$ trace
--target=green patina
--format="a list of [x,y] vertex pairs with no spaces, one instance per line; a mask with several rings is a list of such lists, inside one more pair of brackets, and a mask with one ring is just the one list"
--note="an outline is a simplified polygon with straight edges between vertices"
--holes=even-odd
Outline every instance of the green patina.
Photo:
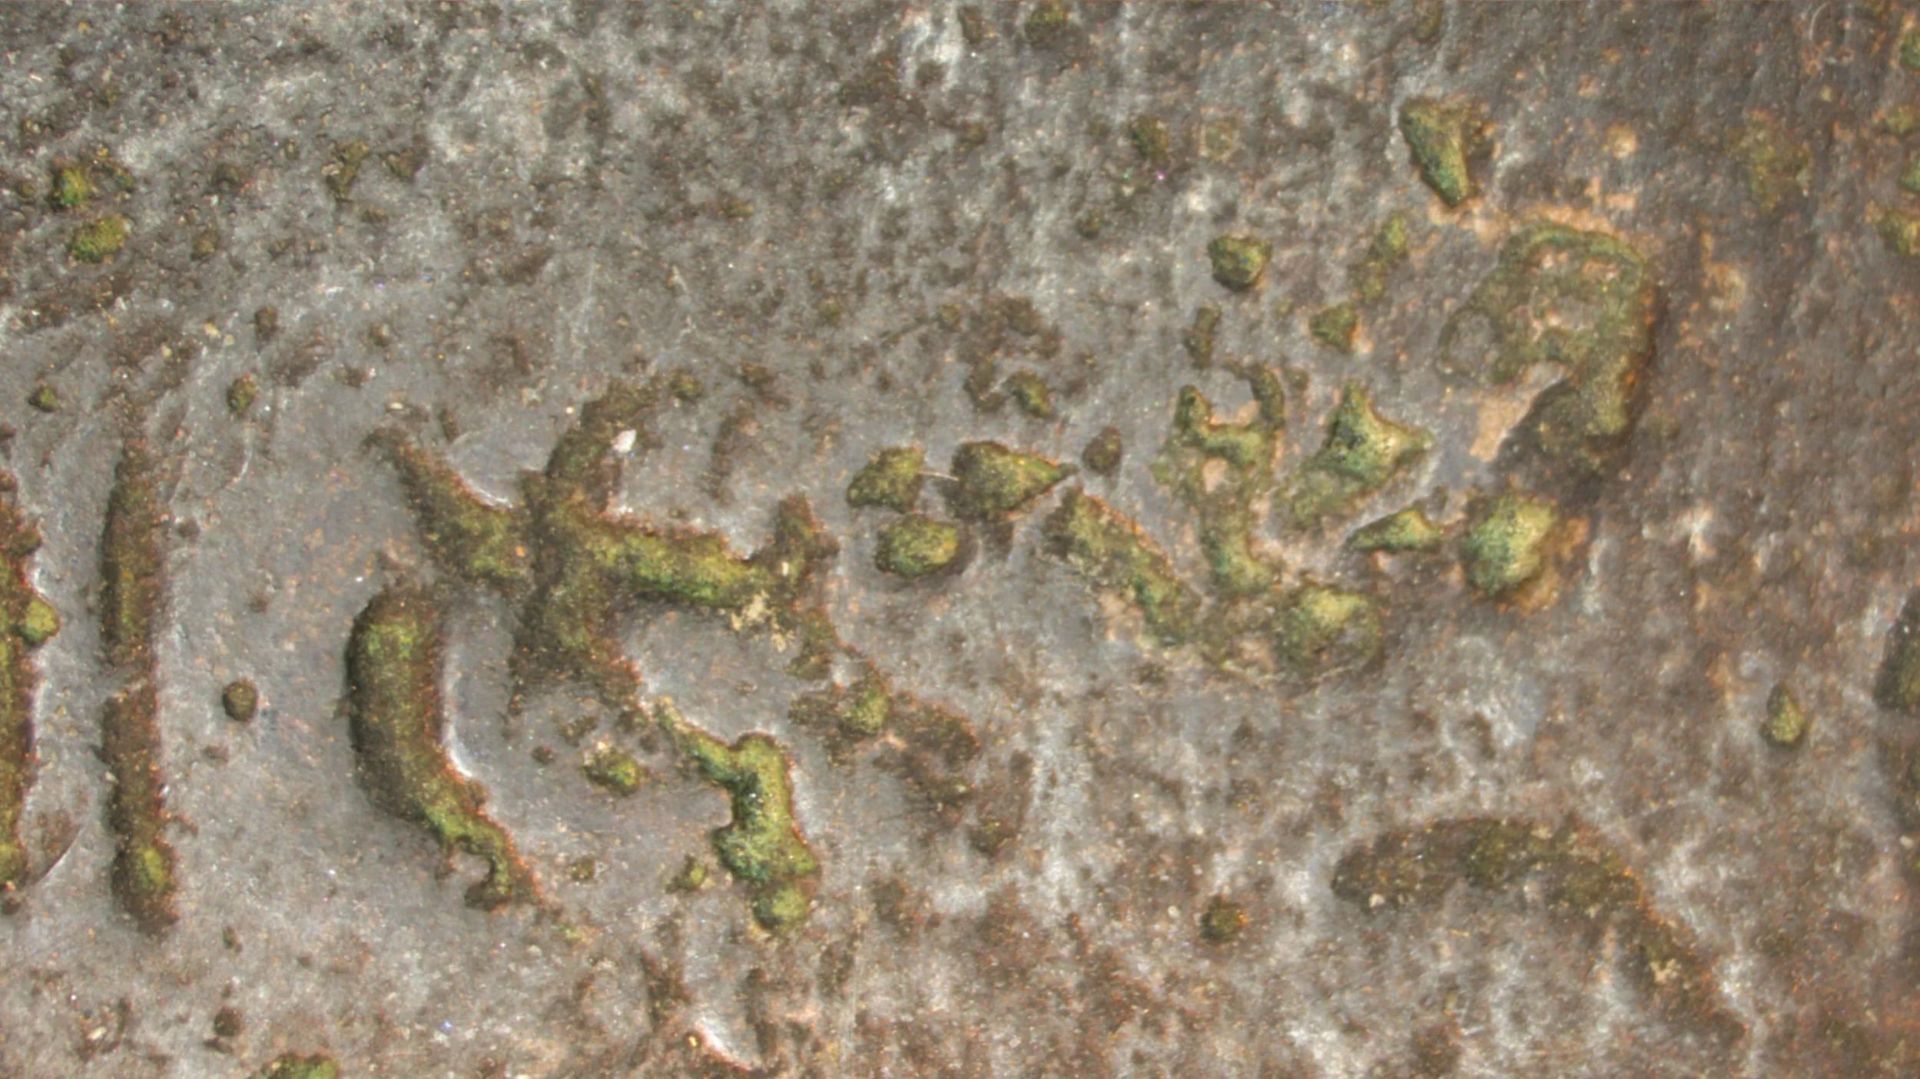
[[911,510],[917,501],[923,484],[924,452],[919,446],[885,448],[874,454],[849,483],[846,494],[849,505],[857,507],[880,507],[903,512]]
[[869,668],[849,686],[835,685],[824,691],[799,696],[791,705],[789,715],[797,724],[826,731],[841,742],[860,742],[877,736],[888,728],[894,709],[894,696],[882,676]]
[[1046,521],[1043,530],[1048,549],[1100,588],[1119,593],[1142,614],[1147,630],[1165,644],[1183,644],[1195,634],[1200,608],[1200,597],[1177,576],[1170,558],[1144,535],[1136,523],[1117,512],[1100,499],[1071,489]]
[[[1070,491],[1044,524],[1045,547],[1101,590],[1116,593],[1141,614],[1146,630],[1163,645],[1195,645],[1210,662],[1234,668],[1249,664],[1308,679],[1371,666],[1381,655],[1383,635],[1381,606],[1368,594],[1307,581],[1283,585],[1280,565],[1253,551],[1254,506],[1274,488],[1272,464],[1284,423],[1284,397],[1278,371],[1246,368],[1256,406],[1254,418],[1235,423],[1218,420],[1209,401],[1192,386],[1182,389],[1168,442],[1154,465],[1155,476],[1198,511],[1198,529],[1213,597],[1210,603],[1182,579],[1168,555],[1146,538],[1136,522],[1082,491]],[[1310,490],[1320,473],[1330,473],[1356,489],[1372,490],[1424,448],[1424,438],[1374,415],[1363,391],[1351,387],[1321,455],[1296,470],[1293,491]],[[1439,530],[1423,517],[1396,522],[1396,534],[1380,543],[1437,544]],[[1315,494],[1328,508],[1352,500],[1350,490],[1336,498]],[[1435,531],[1429,540],[1401,535],[1421,526]]]
[[802,498],[788,498],[777,508],[771,541],[749,557],[737,554],[719,533],[685,529],[658,529],[609,511],[621,467],[614,445],[629,432],[643,431],[665,392],[657,380],[643,385],[619,382],[581,409],[578,421],[558,438],[544,472],[523,474],[519,506],[499,507],[477,496],[444,462],[396,435],[381,436],[409,491],[416,519],[433,561],[445,572],[521,602],[514,665],[516,702],[533,686],[562,679],[584,679],[612,705],[624,707],[638,694],[638,674],[620,654],[615,637],[618,619],[634,603],[646,602],[724,613],[736,627],[767,626],[782,646],[791,639],[801,646],[791,668],[803,677],[816,677],[839,642],[815,594],[819,570],[838,550]]
[[14,629],[22,641],[30,648],[37,647],[58,633],[60,626],[60,620],[57,610],[49,603],[36,595],[28,601],[25,611],[19,617]]
[[645,779],[645,770],[631,753],[613,746],[600,746],[587,755],[582,765],[582,772],[589,781],[602,789],[619,796],[629,796],[637,792]]
[[704,888],[710,878],[710,871],[706,862],[693,855],[689,855],[684,859],[681,869],[668,879],[667,887],[670,892],[687,893],[696,892]]
[[1875,115],[1873,125],[1876,131],[1902,139],[1920,129],[1920,108],[1907,104],[1897,104]]
[[118,253],[130,236],[131,224],[127,216],[112,214],[91,221],[77,228],[70,236],[67,247],[69,254],[78,261],[95,264],[100,263]]
[[1351,302],[1344,301],[1320,308],[1309,317],[1309,332],[1314,339],[1326,347],[1343,354],[1351,354],[1354,350],[1359,318],[1356,306]]
[[1812,155],[1806,145],[1796,139],[1773,117],[1757,113],[1739,131],[1730,144],[1729,151],[1744,168],[1749,197],[1764,212],[1772,212],[1790,195],[1805,194],[1811,171]]
[[395,585],[376,595],[356,619],[346,650],[350,732],[361,784],[372,802],[383,811],[425,827],[448,852],[458,849],[487,862],[487,874],[466,891],[467,904],[484,910],[537,899],[538,887],[507,832],[485,814],[485,788],[456,771],[447,756],[441,688],[442,666],[441,613],[428,592],[411,585]]
[[1268,632],[1277,658],[1283,669],[1297,676],[1314,677],[1369,666],[1379,659],[1382,647],[1382,627],[1379,606],[1366,594],[1309,582],[1287,593],[1269,621]]
[[1003,383],[1004,388],[1017,407],[1028,416],[1039,419],[1052,418],[1056,413],[1051,389],[1045,380],[1035,372],[1022,370],[1009,375]]
[[161,934],[177,920],[175,853],[163,834],[168,817],[165,802],[165,781],[159,766],[158,694],[150,672],[138,676],[131,687],[109,699],[104,712],[101,754],[113,779],[107,804],[107,822],[116,842],[110,877],[114,898],[145,932]]
[[1524,494],[1509,493],[1477,501],[1468,511],[1468,523],[1460,543],[1460,556],[1469,584],[1482,595],[1493,597],[1505,595],[1538,578],[1547,565],[1547,548],[1561,517],[1553,501]]
[[529,587],[533,576],[523,521],[512,510],[483,498],[442,461],[414,445],[391,435],[379,436],[397,468],[419,523],[419,532],[435,563],[469,582],[516,593]]
[[660,700],[656,716],[682,753],[696,764],[703,776],[729,794],[732,816],[728,824],[712,832],[712,845],[721,864],[752,890],[752,912],[757,922],[771,932],[782,933],[797,928],[807,917],[821,868],[794,818],[788,760],[776,741],[763,734],[748,734],[729,745],[686,721],[670,701]]
[[898,772],[941,824],[954,824],[975,791],[969,777],[982,749],[971,723],[954,711],[892,688],[872,665],[855,654],[860,674],[850,683],[795,698],[788,715],[797,726],[824,734],[835,764],[848,764],[861,747],[874,746],[878,763]]
[[230,719],[242,723],[250,722],[256,715],[259,703],[259,696],[257,688],[251,680],[241,679],[230,683],[222,690],[221,701],[223,710]]
[[112,778],[105,816],[116,845],[110,878],[116,899],[145,932],[161,934],[176,920],[174,853],[163,833],[168,819],[162,770],[155,647],[165,599],[164,512],[153,465],[144,442],[131,438],[122,450],[109,496],[100,553],[103,584],[99,614],[108,664],[125,682],[124,688],[108,700],[103,713],[101,755]]
[[888,523],[878,531],[874,564],[882,571],[907,578],[919,578],[945,571],[954,564],[961,551],[961,535],[955,525],[919,514],[909,514]]
[[1887,208],[1879,211],[1875,218],[1875,226],[1884,241],[1891,250],[1904,257],[1920,256],[1920,212],[1901,208]]
[[[131,172],[108,151],[102,149],[86,159],[56,157],[49,165],[47,204],[58,212],[72,212],[84,210],[98,198],[111,194],[124,194],[134,188],[134,180]],[[22,197],[31,197],[29,189],[23,185]]]
[[1761,727],[1762,736],[1769,744],[1782,749],[1791,749],[1800,745],[1808,733],[1810,721],[1792,690],[1785,682],[1773,686],[1766,703],[1766,715]]
[[1208,944],[1223,945],[1234,943],[1243,935],[1250,923],[1250,916],[1241,904],[1223,895],[1216,895],[1210,899],[1199,920],[1200,935]]
[[[1272,486],[1274,458],[1285,421],[1284,395],[1277,372],[1262,367],[1245,371],[1257,404],[1255,417],[1241,424],[1217,420],[1211,402],[1194,386],[1183,387],[1178,395],[1171,434],[1153,466],[1154,476],[1197,512],[1200,538],[1214,589],[1228,596],[1248,596],[1267,590],[1276,578],[1277,567],[1253,551],[1253,503]],[[1224,466],[1224,472],[1208,469],[1214,461]]]
[[249,373],[237,377],[230,382],[226,391],[225,399],[229,412],[236,417],[243,417],[249,413],[258,396],[258,384],[254,376]]
[[1375,411],[1370,391],[1356,383],[1345,386],[1339,403],[1329,420],[1323,446],[1291,476],[1282,499],[1288,521],[1295,529],[1313,528],[1330,516],[1346,513],[1383,488],[1429,449],[1432,439],[1425,431],[1388,420]]
[[[1545,223],[1524,227],[1504,244],[1497,264],[1447,322],[1439,342],[1444,362],[1458,370],[1484,368],[1494,383],[1513,384],[1538,363],[1562,367],[1565,376],[1540,394],[1516,431],[1524,433],[1538,453],[1591,472],[1599,470],[1631,430],[1634,391],[1652,354],[1658,294],[1644,260],[1632,247],[1609,235]],[[1484,351],[1464,355],[1469,339],[1479,339],[1482,327],[1489,334]]]
[[1022,512],[1035,500],[1067,476],[1070,470],[1042,456],[1012,450],[997,442],[978,441],[963,443],[955,452],[951,467],[953,479],[947,500],[954,514],[963,519],[990,519]]
[[1208,245],[1207,251],[1213,278],[1220,284],[1234,291],[1245,291],[1259,282],[1271,257],[1271,243],[1253,236],[1244,234],[1227,234],[1216,237]]
[[86,165],[67,159],[55,161],[51,171],[49,194],[49,202],[56,210],[81,210],[99,193]]
[[1403,104],[1399,117],[1399,127],[1424,182],[1450,207],[1457,207],[1478,192],[1470,170],[1470,161],[1486,149],[1489,141],[1486,124],[1478,107],[1466,102],[1416,98]]
[[[58,615],[29,582],[28,563],[42,542],[38,530],[22,516],[9,496],[0,493],[0,906],[28,881],[28,856],[19,831],[26,797],[34,778],[34,733],[32,707],[37,674],[30,652],[58,631]],[[0,492],[11,492],[15,486],[11,476],[0,472]]]
[[1367,524],[1350,535],[1347,541],[1349,547],[1364,552],[1402,553],[1431,551],[1439,548],[1445,540],[1445,530],[1431,520],[1422,508],[1409,507]]
[[1363,255],[1349,267],[1348,281],[1354,303],[1371,306],[1384,298],[1388,280],[1393,270],[1407,261],[1410,245],[1410,231],[1406,214],[1396,211],[1388,216],[1376,231]]

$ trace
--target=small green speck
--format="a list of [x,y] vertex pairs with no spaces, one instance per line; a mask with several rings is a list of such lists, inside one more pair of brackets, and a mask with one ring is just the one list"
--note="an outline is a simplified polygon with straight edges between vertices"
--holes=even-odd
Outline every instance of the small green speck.
[[952,524],[917,514],[911,514],[890,522],[879,531],[875,562],[882,571],[908,578],[918,578],[939,572],[952,565],[960,550],[960,533]]
[[1231,944],[1239,938],[1249,926],[1250,918],[1244,907],[1223,895],[1216,895],[1209,902],[1200,919],[1200,934],[1205,941],[1212,944]]
[[67,162],[56,165],[53,170],[50,187],[49,200],[57,210],[74,210],[82,208],[96,195],[96,188],[83,165]]
[[1521,494],[1504,494],[1481,502],[1469,511],[1470,523],[1461,542],[1461,555],[1469,584],[1484,596],[1501,596],[1537,578],[1545,567],[1547,542],[1560,519],[1557,508],[1550,500]]
[[1352,354],[1358,323],[1357,311],[1351,302],[1342,302],[1321,308],[1312,315],[1309,322],[1309,330],[1314,339],[1329,348],[1344,354]]
[[893,719],[894,701],[883,679],[870,673],[849,686],[835,686],[824,692],[804,695],[793,702],[788,715],[796,722],[818,728],[830,724],[833,733],[853,741],[871,738],[885,730]]
[[1348,540],[1348,545],[1357,551],[1391,553],[1420,552],[1436,549],[1444,540],[1444,531],[1430,519],[1420,507],[1409,507],[1370,523],[1355,531]]
[[1920,72],[1920,28],[1905,32],[1899,41],[1898,56],[1900,64],[1909,71]]
[[1910,159],[1903,172],[1899,182],[1900,187],[1908,192],[1920,194],[1920,154]]
[[857,507],[880,507],[904,512],[912,509],[919,496],[923,480],[924,453],[918,446],[886,448],[873,455],[865,466],[854,476],[847,489],[846,495],[849,505]]
[[97,264],[116,254],[124,245],[130,233],[130,223],[126,217],[119,215],[109,215],[83,225],[74,231],[68,242],[68,252],[78,261]]
[[675,892],[694,892],[703,888],[709,880],[710,871],[705,861],[693,855],[687,855],[679,871],[668,881],[668,890]]
[[638,790],[644,779],[644,772],[638,761],[628,752],[612,746],[601,746],[590,753],[583,764],[582,770],[587,779],[603,789],[620,796],[630,796]]
[[1052,418],[1055,414],[1052,393],[1047,383],[1038,374],[1031,371],[1022,370],[1010,375],[1005,381],[1004,386],[1016,405],[1029,416],[1041,419]]
[[782,883],[760,891],[753,899],[752,908],[755,919],[768,931],[777,934],[787,932],[804,922],[810,910],[811,902],[805,890],[793,883]]
[[236,417],[243,417],[249,412],[257,397],[258,388],[256,378],[251,373],[241,375],[230,382],[226,392],[226,404],[231,414]]
[[1210,242],[1207,249],[1213,277],[1220,284],[1234,291],[1245,291],[1259,282],[1271,256],[1271,244],[1249,234],[1220,235]]
[[243,723],[251,721],[257,713],[259,698],[257,687],[250,680],[242,679],[229,683],[222,692],[222,707],[228,717],[234,721]]
[[51,414],[59,411],[62,404],[60,396],[56,388],[47,382],[36,386],[27,398],[28,405],[41,412]]
[[1387,278],[1393,269],[1407,260],[1410,244],[1410,236],[1406,214],[1396,211],[1385,220],[1372,238],[1364,255],[1349,268],[1349,282],[1355,301],[1361,304],[1376,304],[1385,295]]
[[48,601],[34,595],[28,602],[15,631],[29,647],[37,647],[57,634],[60,628],[60,619],[57,611]]
[[1762,735],[1769,744],[1781,748],[1791,749],[1801,744],[1809,730],[1809,719],[1790,688],[1784,682],[1775,685],[1768,696],[1765,722],[1762,726]]

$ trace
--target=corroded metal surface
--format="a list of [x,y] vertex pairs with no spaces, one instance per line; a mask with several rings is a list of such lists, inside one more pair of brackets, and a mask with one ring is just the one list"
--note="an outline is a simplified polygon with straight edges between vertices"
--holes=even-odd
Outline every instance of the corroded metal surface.
[[1920,437],[1920,31],[1894,5],[1109,5],[214,5],[0,8],[0,630],[0,1075],[1647,1075],[1914,1074],[1920,1067],[1914,891],[1920,814],[1920,565],[1912,458]]

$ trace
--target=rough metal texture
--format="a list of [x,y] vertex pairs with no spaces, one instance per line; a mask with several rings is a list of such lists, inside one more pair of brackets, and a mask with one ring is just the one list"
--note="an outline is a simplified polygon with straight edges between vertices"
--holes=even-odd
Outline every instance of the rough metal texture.
[[[8,5],[0,14],[0,452],[44,544],[23,563],[63,627],[31,653],[37,770],[21,822],[29,869],[0,920],[0,1075],[248,1075],[285,1053],[330,1053],[349,1075],[853,1074],[1457,1075],[1915,1074],[1920,1050],[1909,758],[1917,738],[1889,633],[1920,570],[1911,458],[1920,433],[1910,162],[1920,77],[1901,62],[1910,16],[1888,5],[563,5]],[[691,375],[605,452],[627,460],[612,506],[654,525],[718,530],[742,556],[765,545],[781,498],[804,494],[840,549],[823,585],[832,622],[894,690],[898,732],[839,741],[789,714],[828,683],[789,674],[794,643],[758,615],[633,603],[616,623],[643,690],[629,715],[564,679],[512,702],[516,603],[449,580],[372,434],[398,431],[503,507],[609,382]],[[1618,403],[1631,428],[1588,463],[1526,443],[1529,409],[1579,340],[1506,384],[1441,342],[1516,237],[1548,221],[1644,269],[1653,351],[1624,396],[1573,401],[1581,423]],[[439,581],[448,764],[479,783],[541,895],[486,911],[460,901],[480,868],[368,797],[349,734],[345,656],[355,616],[387,585]],[[154,665],[176,921],[145,929],[115,901],[101,726],[117,677],[101,643],[101,535],[121,446],[145,437],[170,525]],[[1279,616],[1273,649],[1307,648],[1336,595],[1378,604],[1381,646],[1330,672],[1218,646],[1155,644],[1114,565],[1053,554],[1042,523],[1077,486],[1131,520],[1200,594],[1222,549],[1246,594],[1318,581],[1343,590]],[[1086,467],[1019,513],[937,534],[936,570],[908,581],[875,569],[875,538],[896,512],[846,503],[848,480],[884,447],[925,447],[924,514],[947,521],[954,448],[983,438],[1071,463],[1100,436]],[[790,757],[793,810],[817,864],[810,916],[770,934],[709,836],[778,775],[692,768],[654,721],[660,696],[722,742],[763,731]],[[1305,530],[1285,524],[1289,486],[1349,381],[1431,446]],[[1186,383],[1259,441],[1243,363],[1282,367],[1287,425],[1263,463],[1154,469]],[[1445,535],[1434,553],[1359,555],[1348,532],[1419,500]],[[1531,335],[1606,318],[1589,297],[1535,294],[1523,279],[1515,319]],[[1809,726],[1796,749],[1762,737],[1781,684]],[[951,713],[972,723],[979,755],[914,743]],[[1223,235],[1269,245],[1257,281],[1249,245],[1216,281],[1208,246]],[[1397,212],[1406,255],[1352,271]],[[259,687],[257,716],[229,719],[221,691],[242,677]],[[1509,485],[1553,503],[1522,530]]]

